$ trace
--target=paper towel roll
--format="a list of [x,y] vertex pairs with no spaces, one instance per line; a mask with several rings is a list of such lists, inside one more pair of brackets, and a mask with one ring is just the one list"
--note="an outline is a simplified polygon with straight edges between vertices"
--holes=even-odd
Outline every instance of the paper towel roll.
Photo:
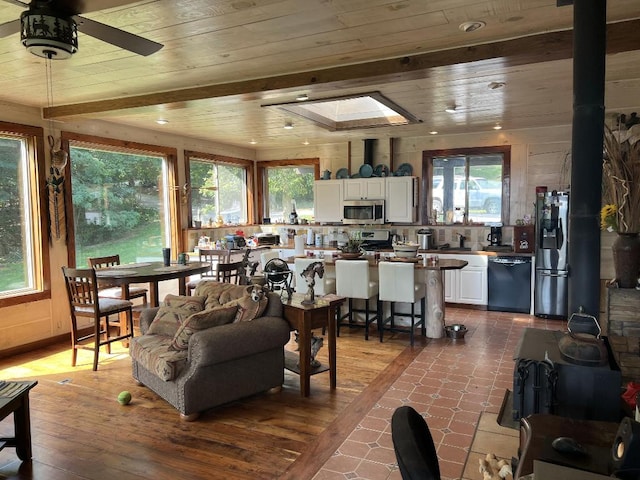
[[295,255],[298,256],[303,256],[304,254],[305,240],[305,235],[296,235],[294,238]]

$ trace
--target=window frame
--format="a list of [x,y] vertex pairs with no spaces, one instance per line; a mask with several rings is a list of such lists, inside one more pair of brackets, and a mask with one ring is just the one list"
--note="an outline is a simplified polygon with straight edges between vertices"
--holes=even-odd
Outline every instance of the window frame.
[[[165,157],[168,178],[167,182],[169,205],[168,204],[169,216],[170,239],[172,248],[178,251],[184,250],[183,245],[181,221],[179,206],[179,190],[177,186],[177,148],[146,144],[110,138],[63,131],[61,135],[61,145],[63,150],[70,152],[70,146],[85,148],[97,148],[109,151],[134,154],[153,155]],[[65,178],[71,179],[66,185],[65,192],[65,212],[67,220],[67,233],[68,239],[67,258],[69,266],[76,266],[75,231],[73,217],[72,185],[71,172],[71,164],[73,160],[69,154],[69,161],[65,168]]]
[[[213,164],[217,164],[235,166],[244,168],[246,176],[247,208],[247,226],[255,223],[255,215],[254,178],[253,174],[255,162],[251,160],[244,159],[215,154],[186,150],[184,151],[185,169],[185,181],[190,183],[190,166],[191,160],[205,161]],[[187,219],[189,227],[193,225],[192,202],[191,195],[189,193],[187,203]]]
[[266,172],[267,168],[284,167],[289,167],[312,166],[314,169],[314,181],[320,180],[320,159],[316,156],[315,158],[293,159],[281,160],[259,161],[256,163],[257,169],[257,187],[258,203],[257,220],[259,223],[263,223],[264,216],[267,199],[265,190]]
[[29,187],[31,208],[30,214],[32,229],[32,240],[31,245],[34,263],[33,273],[35,280],[35,291],[0,297],[0,308],[47,299],[51,299],[51,283],[49,241],[49,226],[48,191],[46,183],[46,157],[44,143],[44,128],[26,125],[0,121],[0,133],[10,136],[20,137],[26,142],[29,166],[32,174]]
[[[422,195],[421,204],[423,208],[421,210],[421,224],[426,225],[431,224],[430,214],[432,209],[432,205],[433,159],[440,157],[465,156],[492,155],[503,155],[502,168],[502,189],[501,222],[507,226],[510,216],[509,208],[510,204],[511,156],[511,145],[501,146],[469,147],[465,148],[433,150],[427,150],[422,152],[422,183],[421,187]],[[466,218],[464,225],[479,225],[482,223],[469,223]]]

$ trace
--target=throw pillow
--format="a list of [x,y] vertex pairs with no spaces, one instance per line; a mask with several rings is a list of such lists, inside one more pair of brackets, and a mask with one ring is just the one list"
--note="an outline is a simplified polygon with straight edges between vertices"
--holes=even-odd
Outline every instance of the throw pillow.
[[205,297],[167,295],[162,306],[160,307],[148,329],[148,334],[174,336],[183,321],[192,314],[202,311],[204,307]]
[[234,322],[245,321],[250,321],[261,316],[266,309],[268,301],[268,297],[263,297],[257,302],[254,301],[250,295],[245,295],[236,301],[238,306],[238,311]]
[[189,339],[195,332],[233,322],[237,312],[237,306],[231,306],[227,307],[219,307],[212,309],[202,311],[194,314],[185,319],[180,326],[174,336],[170,347],[175,350],[186,350],[188,347]]

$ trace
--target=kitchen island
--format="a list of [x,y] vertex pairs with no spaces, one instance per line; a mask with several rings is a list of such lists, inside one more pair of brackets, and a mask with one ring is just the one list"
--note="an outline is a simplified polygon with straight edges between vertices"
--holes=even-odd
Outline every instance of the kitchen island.
[[[416,261],[415,268],[416,280],[426,284],[426,301],[427,307],[425,313],[426,336],[430,338],[443,338],[445,333],[444,271],[449,270],[457,270],[463,268],[469,263],[463,260],[447,259],[440,259],[435,265],[423,265],[422,261]],[[327,256],[323,259],[318,258],[317,261],[323,261],[325,266],[325,275],[330,278],[335,277],[335,261],[340,259],[339,255]],[[389,258],[376,258],[370,255],[364,255],[358,259],[368,260],[370,266],[372,279],[378,279],[378,261],[394,261]],[[294,257],[289,257],[286,262],[294,264]]]

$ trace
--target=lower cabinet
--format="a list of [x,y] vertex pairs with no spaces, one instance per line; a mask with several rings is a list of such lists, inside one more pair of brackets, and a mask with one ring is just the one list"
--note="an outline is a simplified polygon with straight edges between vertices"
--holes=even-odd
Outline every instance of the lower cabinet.
[[446,254],[438,254],[439,258],[446,259],[456,259],[468,261],[468,265],[462,269],[456,270],[445,270],[444,275],[445,281],[444,290],[445,302],[462,304],[487,305],[488,301],[487,292],[487,275],[488,257],[485,255],[468,255]]

